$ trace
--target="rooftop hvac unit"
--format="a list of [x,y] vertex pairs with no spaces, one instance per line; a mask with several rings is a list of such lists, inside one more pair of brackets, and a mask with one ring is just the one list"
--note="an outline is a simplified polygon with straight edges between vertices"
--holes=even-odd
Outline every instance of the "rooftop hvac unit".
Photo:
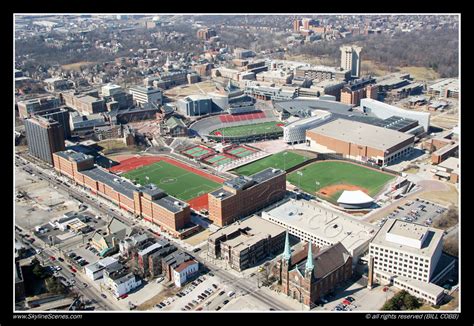
[[180,202],[178,201],[174,201],[174,203],[176,206],[180,206]]

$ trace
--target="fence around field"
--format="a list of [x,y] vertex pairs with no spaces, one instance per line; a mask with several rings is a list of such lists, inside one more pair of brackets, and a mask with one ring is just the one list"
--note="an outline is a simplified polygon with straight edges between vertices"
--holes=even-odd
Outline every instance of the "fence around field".
[[356,164],[375,169],[384,172],[400,176],[402,176],[402,172],[392,170],[384,167],[381,167],[377,165],[372,163],[364,162],[345,157],[341,154],[322,153],[318,153],[317,161],[330,160],[334,160],[347,161]]
[[254,135],[238,136],[224,136],[208,135],[207,137],[212,140],[219,142],[221,142],[242,143],[254,142],[258,141],[265,140],[277,139],[283,136],[283,131],[279,131],[277,132],[267,133]]

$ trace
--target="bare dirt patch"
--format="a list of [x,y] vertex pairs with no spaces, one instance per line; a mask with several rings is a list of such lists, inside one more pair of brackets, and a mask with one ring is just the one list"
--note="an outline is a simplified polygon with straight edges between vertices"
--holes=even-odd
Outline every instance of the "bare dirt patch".
[[168,298],[173,296],[181,290],[173,286],[173,288],[166,288],[157,295],[146,301],[137,307],[137,310],[143,311],[152,309],[153,307],[162,301]]

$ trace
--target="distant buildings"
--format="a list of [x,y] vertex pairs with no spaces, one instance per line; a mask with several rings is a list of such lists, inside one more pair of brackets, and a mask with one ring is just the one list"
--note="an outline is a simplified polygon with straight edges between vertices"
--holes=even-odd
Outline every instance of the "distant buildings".
[[241,271],[253,266],[261,261],[269,254],[278,254],[283,250],[285,235],[285,229],[279,226],[264,220],[255,215],[243,221],[236,223],[211,234],[208,239],[208,255],[214,258],[222,257],[226,262],[227,260],[231,268]]
[[295,69],[295,77],[308,78],[317,82],[325,80],[331,80],[333,79],[344,80],[346,81],[351,79],[351,70],[349,69],[329,67],[330,66],[323,66],[319,65],[319,66],[302,67]]
[[46,90],[53,92],[61,91],[63,90],[70,89],[73,83],[65,79],[59,78],[48,78],[43,81],[46,85]]
[[376,100],[378,99],[378,87],[374,84],[376,79],[369,77],[352,81],[346,86],[341,90],[340,98],[340,102],[346,104],[355,106],[359,106],[361,98],[370,98]]
[[459,79],[457,78],[448,78],[434,84],[428,87],[427,91],[427,95],[434,96],[438,96],[448,98],[459,98]]
[[39,116],[35,116],[24,120],[27,141],[30,154],[52,165],[53,163],[53,153],[65,150],[65,145],[64,128],[56,121]]
[[212,101],[211,97],[202,95],[190,95],[182,99],[179,99],[176,103],[177,108],[180,113],[187,116],[197,116],[209,114],[212,112]]
[[251,176],[241,176],[231,180],[224,182],[223,187],[208,194],[209,204],[209,219],[213,221],[216,225],[223,226],[231,223],[239,219],[257,211],[275,202],[284,198],[286,191],[286,173],[278,169],[269,168]]
[[362,48],[358,46],[343,46],[340,48],[341,54],[341,67],[345,70],[351,70],[351,77],[356,78],[360,78],[361,62],[361,54]]
[[105,101],[99,98],[98,91],[92,91],[84,93],[80,93],[72,91],[59,93],[65,105],[70,107],[80,112],[85,115],[99,113],[106,111]]
[[217,32],[216,34],[215,30],[208,28],[202,28],[197,31],[197,37],[202,40],[208,40],[212,37],[217,35]]
[[234,51],[234,56],[238,59],[244,59],[255,56],[255,53],[252,51],[247,49],[237,48]]
[[157,105],[161,105],[163,100],[162,92],[159,88],[155,88],[150,86],[146,87],[140,86],[136,86],[129,89],[130,94],[132,94],[134,102],[135,102],[139,105],[142,105],[146,103],[151,103]]
[[47,96],[45,97],[41,97],[17,102],[20,118],[26,118],[35,113],[41,111],[53,109],[61,106],[60,99],[54,96]]

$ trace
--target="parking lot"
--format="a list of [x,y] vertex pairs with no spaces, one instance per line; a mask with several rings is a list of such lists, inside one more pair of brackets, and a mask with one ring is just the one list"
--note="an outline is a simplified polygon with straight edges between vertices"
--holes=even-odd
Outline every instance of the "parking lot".
[[332,296],[326,296],[327,303],[325,303],[321,306],[315,307],[312,311],[361,311],[378,311],[386,301],[393,297],[393,295],[399,290],[393,287],[376,286],[372,290],[368,289],[363,281],[359,279],[359,281],[350,283],[337,289]]
[[179,292],[175,295],[164,300],[155,307],[157,310],[168,311],[180,311],[201,310],[205,310],[206,304],[212,300],[218,293],[221,289],[219,287],[219,280],[215,276],[201,275],[199,278],[187,285]]
[[406,202],[404,205],[398,207],[391,213],[386,217],[379,222],[378,226],[381,226],[388,218],[392,218],[399,219],[404,221],[427,225],[428,226],[432,224],[434,220],[438,218],[447,211],[447,208],[431,202],[417,198],[416,200]]

